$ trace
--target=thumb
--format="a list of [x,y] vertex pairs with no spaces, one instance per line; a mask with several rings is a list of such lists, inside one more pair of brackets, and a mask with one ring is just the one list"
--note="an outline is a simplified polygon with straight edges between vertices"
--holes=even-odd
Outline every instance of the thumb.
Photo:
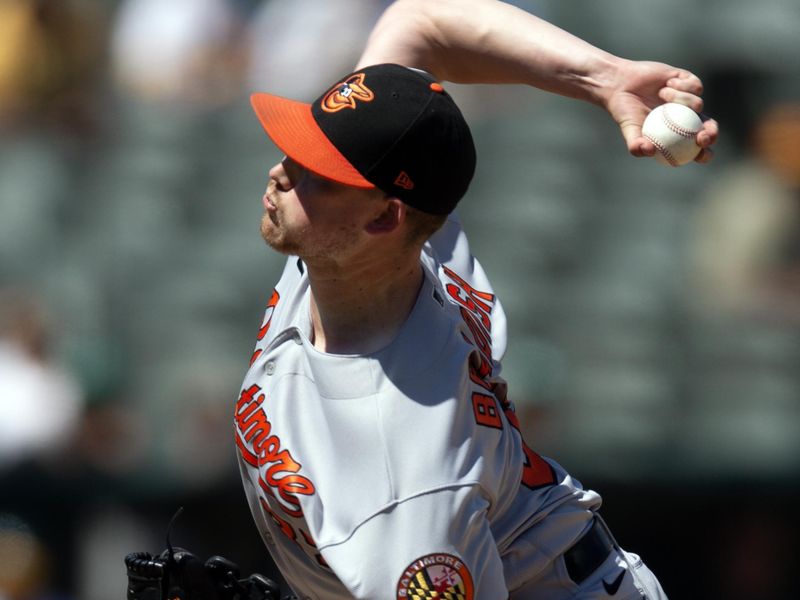
[[620,129],[630,154],[636,157],[650,157],[654,156],[656,149],[653,143],[642,135],[641,124],[631,121],[623,121],[620,125]]

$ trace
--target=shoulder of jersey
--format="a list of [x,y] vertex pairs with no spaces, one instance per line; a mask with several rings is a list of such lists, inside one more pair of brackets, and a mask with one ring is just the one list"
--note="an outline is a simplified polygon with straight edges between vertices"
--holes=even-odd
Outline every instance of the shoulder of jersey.
[[272,292],[266,304],[260,328],[257,335],[256,348],[250,364],[269,345],[272,340],[296,319],[298,308],[301,304],[307,280],[305,268],[301,260],[295,257],[290,257],[286,263],[280,278]]

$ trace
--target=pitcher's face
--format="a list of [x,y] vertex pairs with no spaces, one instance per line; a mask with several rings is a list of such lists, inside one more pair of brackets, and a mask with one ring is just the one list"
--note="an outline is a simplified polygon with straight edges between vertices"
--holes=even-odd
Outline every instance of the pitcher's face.
[[324,178],[309,171],[287,156],[269,171],[270,178],[263,199],[265,211],[261,224],[261,235],[272,248],[281,253],[298,256],[307,262],[316,259],[335,259],[355,249],[364,233],[363,228],[373,217],[384,194],[377,189],[362,189],[344,185]]

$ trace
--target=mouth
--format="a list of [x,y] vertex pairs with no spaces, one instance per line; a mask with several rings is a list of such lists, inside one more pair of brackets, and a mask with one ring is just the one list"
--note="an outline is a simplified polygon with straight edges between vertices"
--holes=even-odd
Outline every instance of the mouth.
[[266,211],[275,212],[277,208],[272,195],[268,192],[264,194],[262,199],[262,203]]
[[277,185],[273,179],[270,179],[267,185],[262,199],[262,203],[265,210],[272,213],[277,212],[276,195]]

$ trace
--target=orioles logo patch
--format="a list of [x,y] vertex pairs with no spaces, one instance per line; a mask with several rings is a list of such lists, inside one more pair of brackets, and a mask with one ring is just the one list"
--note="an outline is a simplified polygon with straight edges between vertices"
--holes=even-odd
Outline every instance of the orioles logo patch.
[[424,556],[413,561],[404,571],[399,579],[397,587],[397,599],[424,600],[440,599],[447,600],[474,600],[474,589],[471,575],[465,564],[458,558],[452,555],[443,553],[437,553]]
[[321,102],[321,108],[325,111],[331,113],[337,112],[345,108],[355,109],[357,105],[356,101],[371,102],[374,98],[374,94],[364,83],[365,76],[362,72],[351,76],[343,82],[338,84],[327,93],[323,98]]

